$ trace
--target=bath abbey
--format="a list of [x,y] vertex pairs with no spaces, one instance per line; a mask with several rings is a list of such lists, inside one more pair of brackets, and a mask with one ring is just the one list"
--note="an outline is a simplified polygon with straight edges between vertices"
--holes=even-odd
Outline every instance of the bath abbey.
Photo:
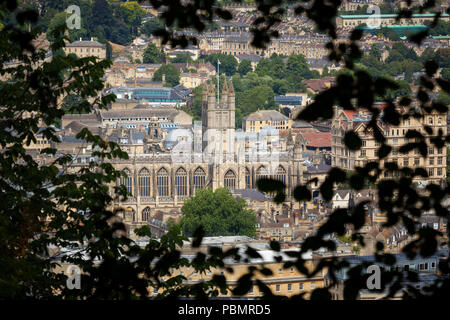
[[[74,153],[77,149],[72,146],[77,142],[71,134],[87,127],[110,141],[117,142],[130,157],[126,160],[111,160],[116,169],[124,170],[127,176],[120,179],[117,184],[124,185],[131,195],[124,201],[117,200],[114,205],[124,209],[123,218],[127,226],[134,227],[146,224],[162,230],[169,219],[176,220],[180,217],[183,201],[195,194],[197,189],[226,187],[231,191],[256,189],[256,181],[263,177],[271,177],[282,181],[287,185],[287,210],[293,188],[302,181],[302,157],[303,143],[301,135],[293,136],[291,132],[281,137],[277,128],[268,125],[257,132],[245,132],[235,129],[235,94],[232,82],[225,81],[219,93],[213,84],[205,84],[202,93],[202,121],[192,123],[192,118],[175,106],[155,106],[148,103],[149,97],[164,94],[165,88],[155,88],[147,89],[148,96],[137,98],[132,97],[139,88],[130,88],[132,98],[116,100],[108,110],[97,110],[94,114],[84,115],[68,115],[63,118],[63,126],[65,134],[62,138],[62,145]],[[88,162],[89,149],[78,153],[78,165]]]

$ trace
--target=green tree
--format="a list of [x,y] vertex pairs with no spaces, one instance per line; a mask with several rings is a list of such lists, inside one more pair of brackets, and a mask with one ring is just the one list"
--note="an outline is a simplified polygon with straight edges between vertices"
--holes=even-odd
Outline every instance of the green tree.
[[372,44],[369,54],[369,55],[374,57],[378,60],[381,60],[382,56],[382,53],[378,44],[374,43],[375,44]]
[[317,75],[317,73],[313,73],[310,69],[305,57],[302,55],[291,55],[288,59],[286,67],[286,78],[290,81],[295,84],[296,87],[300,87],[302,83],[305,79],[310,79]]
[[54,40],[51,35],[53,34],[57,27],[58,27],[65,24],[66,23],[67,13],[65,12],[60,12],[62,13],[57,13],[51,20],[48,26],[49,40]]
[[388,28],[381,28],[381,33],[387,38],[392,41],[401,41],[401,39],[397,32],[395,30]]
[[443,90],[442,90],[439,92],[438,101],[441,103],[447,106],[449,106],[450,104],[450,94],[446,92]]
[[164,63],[165,59],[165,56],[162,50],[163,49],[158,49],[154,43],[149,43],[143,55],[143,63],[152,63],[156,64],[160,63]]
[[430,47],[427,47],[424,51],[420,57],[420,61],[424,64],[427,61],[434,58],[436,54],[434,49]]
[[152,35],[155,31],[164,27],[164,23],[159,19],[158,18],[154,18],[149,20],[142,26],[141,31],[144,35],[148,36],[148,37]]
[[274,97],[275,95],[273,91],[269,86],[265,85],[259,85],[245,91],[236,93],[236,104],[241,112],[241,116],[235,115],[236,126],[241,128],[242,122],[242,117],[247,115],[260,109],[278,109],[277,105],[274,101]]
[[92,22],[93,26],[106,26],[111,25],[114,19],[113,15],[112,10],[109,4],[106,0],[95,0],[95,1],[92,8]]
[[448,36],[450,33],[450,22],[448,21],[440,20],[430,31],[430,35],[435,36]]
[[260,76],[269,76],[273,78],[283,79],[286,75],[286,65],[283,61],[282,57],[278,55],[274,54],[269,58],[264,58],[260,60],[256,68],[255,67],[255,72]]
[[450,67],[450,48],[439,48],[436,53],[436,54],[435,58],[441,68],[445,68]]
[[192,235],[199,226],[203,227],[206,236],[246,235],[252,237],[256,236],[256,217],[253,210],[247,209],[245,199],[235,199],[227,188],[221,188],[214,190],[209,188],[197,190],[195,195],[186,201],[182,208],[182,217],[180,223],[181,228],[186,235]]
[[449,81],[450,81],[450,67],[446,67],[441,70],[441,77],[446,80]]
[[193,60],[190,55],[190,54],[186,52],[187,53],[178,53],[174,58],[170,59],[170,62],[175,63],[192,63],[193,61]]
[[242,76],[246,75],[249,72],[253,71],[253,69],[250,61],[246,59],[245,59],[241,61],[238,66],[237,72]]
[[154,73],[153,80],[156,81],[162,81],[162,75],[165,75],[165,81],[167,85],[171,86],[175,86],[179,84],[180,78],[180,71],[174,66],[170,64],[164,64]]
[[393,46],[392,47],[392,51],[396,51],[401,54],[404,59],[410,59],[416,61],[418,60],[418,57],[415,51],[411,48],[409,48],[404,44],[400,42],[396,43],[395,42]]
[[402,62],[404,58],[404,56],[398,51],[394,50],[390,52],[386,60],[387,63],[394,62]]
[[133,30],[133,34],[137,35],[139,26],[141,25],[142,21],[142,19],[146,13],[146,11],[136,2],[130,1],[132,2],[127,2],[120,5],[119,8],[119,14],[121,18],[123,18],[124,22],[130,26]]
[[209,61],[216,69],[217,71],[217,62],[219,59],[220,63],[219,71],[220,73],[224,73],[228,76],[231,76],[235,74],[237,69],[238,63],[235,57],[233,56],[220,53],[214,53],[216,54],[209,55],[206,59],[206,61]]

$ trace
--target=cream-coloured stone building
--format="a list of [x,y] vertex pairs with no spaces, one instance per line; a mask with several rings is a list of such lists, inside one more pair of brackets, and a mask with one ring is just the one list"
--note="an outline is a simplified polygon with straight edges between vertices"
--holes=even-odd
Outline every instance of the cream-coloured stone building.
[[[117,185],[124,184],[131,195],[126,201],[117,201],[114,206],[124,209],[122,217],[131,230],[140,225],[148,224],[156,234],[164,232],[165,224],[169,219],[176,220],[180,217],[181,209],[184,200],[194,195],[196,190],[207,187],[214,189],[225,187],[231,190],[240,189],[254,189],[259,178],[270,176],[285,182],[287,186],[287,195],[291,195],[294,187],[302,181],[302,162],[301,147],[294,147],[302,141],[298,140],[281,149],[276,139],[277,130],[268,130],[257,133],[235,132],[235,123],[234,90],[231,82],[223,86],[221,98],[217,101],[215,89],[212,85],[205,85],[203,90],[202,125],[186,126],[170,131],[165,135],[161,134],[161,127],[151,121],[147,129],[142,136],[143,148],[129,149],[129,160],[116,160],[112,162],[116,169],[124,170],[129,175],[117,181]],[[127,143],[127,132],[124,136],[115,141]],[[128,133],[128,139],[133,138]]]
[[80,37],[80,40],[67,44],[64,50],[66,54],[74,54],[78,56],[76,57],[82,58],[87,57],[94,56],[100,59],[106,59],[106,45],[92,39],[90,40],[82,40]]
[[[435,17],[435,13],[425,13],[423,14],[413,14],[411,18],[402,18],[397,22],[396,20],[397,14],[379,14],[380,26],[383,27],[391,25],[424,25],[433,21]],[[368,23],[370,15],[340,15],[336,17],[336,24],[338,28],[354,28],[360,25]],[[450,17],[449,15],[444,13],[439,17],[444,21],[449,21]]]
[[[426,168],[429,178],[419,178],[422,180],[427,180],[438,183],[446,178],[446,166],[447,148],[438,148],[430,144],[430,139],[433,135],[437,135],[439,130],[442,130],[444,137],[447,133],[447,115],[434,112],[431,114],[426,114],[420,119],[415,119],[411,117],[406,120],[402,120],[399,126],[392,126],[378,122],[379,128],[384,135],[389,145],[394,148],[387,158],[381,161],[382,167],[385,162],[394,162],[398,164],[399,168],[405,167],[414,168],[421,167]],[[373,132],[366,130],[368,122],[370,121],[370,114],[363,111],[358,112],[338,109],[332,122],[331,135],[332,133],[332,165],[343,169],[352,170],[358,166],[363,166],[368,162],[378,160],[378,155],[379,143],[374,139]],[[405,137],[409,130],[417,130],[425,136],[429,147],[427,159],[422,156],[417,148],[405,154],[398,152],[401,146],[413,141]],[[345,147],[343,139],[346,131],[354,130],[362,140],[362,148],[356,152],[352,151]],[[431,127],[433,131],[432,135],[427,134],[424,128],[425,125]],[[392,177],[392,173],[384,172],[384,177]]]
[[275,110],[258,110],[245,117],[242,121],[242,127],[245,132],[260,132],[262,128],[269,126],[276,128],[278,130],[289,130],[292,128],[293,120],[287,117],[279,112]]

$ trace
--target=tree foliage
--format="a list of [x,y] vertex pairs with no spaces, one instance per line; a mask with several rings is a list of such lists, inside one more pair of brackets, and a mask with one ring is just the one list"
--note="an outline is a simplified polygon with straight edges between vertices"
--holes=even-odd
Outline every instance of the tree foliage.
[[167,85],[171,86],[175,86],[179,84],[180,76],[180,71],[174,66],[170,64],[164,64],[154,73],[153,80],[158,81],[162,81],[163,74],[165,77],[165,81]]
[[228,76],[231,76],[235,74],[237,69],[238,63],[235,57],[233,56],[220,53],[210,54],[206,59],[206,61],[210,62],[216,69],[217,71],[218,61],[220,61],[219,71],[220,73],[224,73]]
[[191,236],[201,226],[205,232],[205,236],[221,236],[244,235],[252,237],[256,236],[256,218],[255,213],[251,210],[246,208],[246,202],[243,198],[236,199],[232,196],[229,190],[225,188],[221,188],[214,190],[207,188],[198,190],[194,196],[186,200],[182,208],[182,217],[180,223],[181,228],[186,235]]
[[252,71],[253,69],[250,61],[246,59],[245,59],[241,61],[238,66],[237,72],[242,76],[246,75],[247,73]]
[[165,56],[162,50],[163,49],[158,49],[154,43],[149,43],[143,55],[143,63],[156,63],[154,64],[166,62],[165,61]]

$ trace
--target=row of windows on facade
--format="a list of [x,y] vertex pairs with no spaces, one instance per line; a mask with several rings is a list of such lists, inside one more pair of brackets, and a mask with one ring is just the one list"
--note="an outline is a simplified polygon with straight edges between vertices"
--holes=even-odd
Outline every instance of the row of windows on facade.
[[[346,155],[347,157],[349,154],[349,149],[342,147],[333,147],[332,149],[334,154]],[[435,154],[435,150],[437,154],[443,154],[444,149],[442,148],[437,148],[429,147],[428,150],[428,154],[431,155]],[[366,156],[366,149],[361,149],[360,152],[360,156]],[[413,149],[415,150],[409,151],[414,154],[418,154],[420,153],[418,148]],[[393,155],[397,155],[399,151],[398,149],[393,149],[392,154]],[[378,150],[374,150],[374,156],[378,158]],[[363,147],[367,146],[366,145],[365,141],[363,141],[362,146]],[[375,146],[379,146],[380,144],[375,142]],[[393,144],[397,144],[397,140],[396,142],[395,140]]]
[[[424,263],[413,264],[409,264],[397,265],[393,267],[392,267],[392,271],[396,271],[400,272],[403,271],[415,271],[413,270],[420,271],[435,271],[436,267],[436,262],[432,262],[428,263],[429,262],[422,262]],[[390,267],[385,267],[381,266],[381,270],[386,269],[386,271],[390,271],[391,269]]]
[[[260,120],[259,123],[262,124],[278,125],[285,125],[289,122],[285,120],[273,121],[266,121]],[[254,126],[258,121],[251,120],[250,123],[250,125]]]
[[[428,168],[428,174],[430,177],[437,176],[442,176],[444,172],[442,168]],[[400,175],[399,171],[392,172],[385,170],[384,173],[384,177],[390,177],[394,176],[397,177]],[[343,167],[348,167],[348,166],[350,162],[345,159],[340,158],[342,159],[339,159],[339,165]],[[365,166],[367,162],[363,161],[355,161],[355,165],[360,166],[358,165],[362,165]],[[405,159],[403,163],[404,166],[409,166],[409,160]],[[419,165],[420,163],[418,158],[414,159],[414,165]],[[397,159],[392,159],[394,160],[388,161],[395,163],[399,164]],[[333,158],[333,164],[336,165],[337,163],[336,158]],[[437,164],[438,165],[442,164],[442,160],[439,160]]]
[[[137,178],[138,182],[139,195],[142,197],[151,197],[151,187],[152,183],[149,169],[144,168],[139,173]],[[174,183],[176,195],[179,196],[188,196],[188,187],[187,182],[188,176],[187,171],[183,168],[179,168],[175,174],[175,179]],[[156,184],[159,197],[169,197],[169,173],[165,168],[161,168],[156,175]],[[197,168],[193,174],[193,185],[194,191],[205,187],[206,177],[205,171],[201,168]],[[236,187],[237,177],[234,171],[230,169],[224,174],[224,186],[230,189],[235,189]],[[120,184],[125,186],[130,194],[133,194],[133,178],[129,169],[124,169],[124,171],[127,175],[127,177],[120,177]],[[286,170],[281,166],[279,166],[273,178],[286,183]],[[260,167],[256,173],[256,180],[269,177],[269,173],[265,167]],[[251,188],[252,187],[250,170],[246,168],[245,177],[246,188]]]
[[[83,51],[83,48],[79,48],[79,52],[87,52],[87,53],[91,52],[95,53],[96,52],[100,52],[100,48],[94,49],[96,48],[92,48],[90,51],[90,48],[85,48],[85,51]],[[77,52],[78,49],[76,48],[69,48],[69,52],[71,53],[73,52]]]
[[[148,118],[105,118],[101,121],[105,122],[120,121],[149,121],[152,119],[147,117]],[[159,121],[168,120],[168,118],[166,117],[158,117],[157,120]]]
[[[390,131],[388,130],[384,130],[384,135],[389,137],[389,133],[392,137],[396,135],[399,136],[401,132],[403,136],[404,135],[405,135],[409,129],[399,129],[391,129]],[[344,135],[345,133],[343,129],[332,128],[331,132],[337,134],[339,134]],[[444,124],[443,118],[442,117],[438,117],[437,124],[441,125]],[[428,120],[428,124],[432,125],[434,122],[433,117],[429,117]],[[418,128],[414,130],[416,130],[420,132],[422,132],[422,128]],[[410,124],[410,120],[408,119],[407,121],[409,126]]]
[[[433,158],[433,157],[428,159],[428,164],[431,165],[445,165],[444,162],[445,157],[439,157]],[[404,158],[403,161],[403,166],[409,166],[410,164],[419,165],[420,165],[420,158]],[[391,162],[397,163],[397,165],[400,165],[401,160],[397,159],[393,159],[388,161]],[[357,165],[361,164],[366,165],[368,161],[356,161]],[[334,164],[336,163],[335,158],[333,159]],[[375,153],[375,156],[377,156],[377,153]],[[360,154],[363,156],[366,154]]]
[[[443,169],[441,168],[428,168],[428,175],[429,177],[438,176],[438,177],[443,175]],[[399,177],[399,175],[400,175],[398,171],[393,172],[393,173],[388,171],[384,171],[384,177],[388,178],[389,177]]]
[[[412,18],[411,20],[401,20],[398,24],[395,19],[385,20],[381,20],[381,25],[393,25],[394,23],[398,25],[407,25],[411,23],[414,24],[420,24],[431,20],[425,19],[427,20],[421,19],[416,19]],[[359,20],[355,21],[344,21],[344,26],[358,26],[367,22],[364,20]]]
[[[286,288],[288,292],[291,292],[296,289],[295,288],[293,284],[284,284],[286,285],[277,284],[275,287],[275,291],[277,292],[281,292],[282,287],[286,286]],[[301,283],[299,284],[298,285],[298,290],[307,290],[306,283]],[[251,286],[248,292],[248,294],[253,294],[255,293],[254,288],[255,287]],[[313,282],[311,283],[310,284],[310,289],[315,289],[315,287],[316,287],[314,282]],[[157,288],[153,288],[153,294],[158,294],[158,290]],[[261,294],[263,293],[261,292],[260,292]]]
[[[361,149],[360,152],[359,156],[361,157],[365,157],[368,156],[367,151],[366,149]],[[430,155],[434,155],[435,153],[435,149],[433,148],[429,148],[428,150],[428,154]],[[394,156],[399,155],[399,151],[397,149],[393,149],[392,151],[392,155]],[[420,153],[418,148],[411,152],[415,155],[417,155]],[[373,153],[375,157],[378,157],[379,151],[380,150],[374,150]],[[438,155],[439,154],[443,154],[443,150],[441,147],[440,149],[436,149]],[[430,158],[430,164],[433,164],[434,160],[434,158]],[[441,159],[441,164],[442,162],[443,157],[437,157],[439,163],[439,159]],[[343,150],[341,150],[341,155],[344,155]]]

